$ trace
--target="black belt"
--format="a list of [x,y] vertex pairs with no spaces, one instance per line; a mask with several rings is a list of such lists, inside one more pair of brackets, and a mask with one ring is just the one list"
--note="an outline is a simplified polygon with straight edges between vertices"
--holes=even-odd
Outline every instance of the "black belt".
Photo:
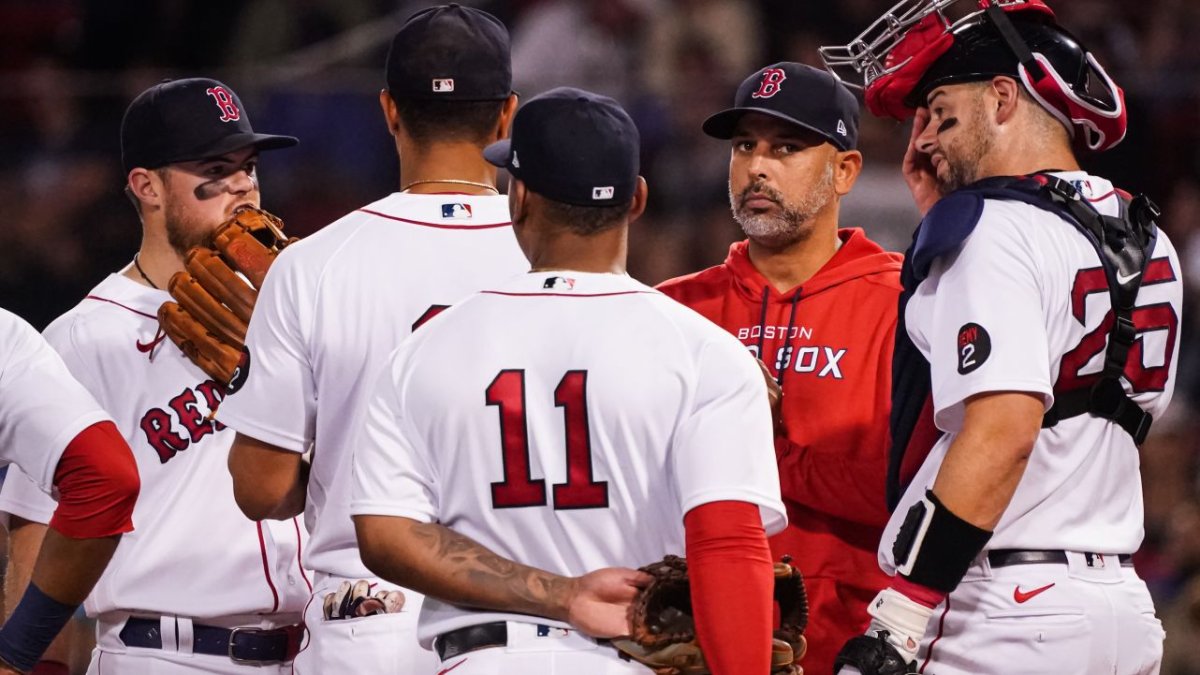
[[[1028,564],[1066,564],[1068,560],[1067,552],[1060,550],[1031,550],[998,549],[988,551],[987,556],[991,567],[999,567]],[[1103,554],[1083,552],[1088,566],[1094,566],[1095,561],[1100,561],[1103,567]],[[1132,556],[1128,554],[1119,554],[1115,556],[1122,567],[1133,567]]]
[[[192,653],[226,656],[236,663],[251,664],[283,663],[292,661],[299,651],[304,629],[297,624],[273,629],[247,628],[224,628],[193,623],[192,629]],[[125,646],[141,648],[163,649],[160,619],[132,617],[128,619],[118,635]]]
[[438,635],[434,642],[435,650],[442,661],[450,659],[462,654],[481,649],[507,645],[507,626],[505,622],[500,621],[469,626],[454,630]]

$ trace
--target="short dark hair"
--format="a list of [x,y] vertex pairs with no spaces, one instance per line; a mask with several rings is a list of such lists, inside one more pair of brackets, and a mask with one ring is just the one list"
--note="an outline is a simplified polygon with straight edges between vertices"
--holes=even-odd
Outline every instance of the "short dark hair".
[[491,136],[506,100],[469,101],[398,99],[392,95],[399,116],[409,137],[421,144],[437,141],[456,141],[473,143],[482,147],[491,141]]
[[633,200],[621,204],[606,206],[581,206],[553,200],[542,196],[546,219],[562,225],[577,235],[588,236],[596,234],[621,224],[627,216]]

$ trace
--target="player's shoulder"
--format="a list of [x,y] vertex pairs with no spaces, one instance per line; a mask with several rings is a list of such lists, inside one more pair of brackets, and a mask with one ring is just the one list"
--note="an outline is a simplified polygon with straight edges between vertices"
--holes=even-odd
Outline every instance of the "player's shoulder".
[[145,337],[149,342],[158,328],[157,312],[162,303],[170,299],[164,292],[146,287],[119,274],[110,274],[73,307],[50,323],[42,334],[61,353],[65,347],[87,345],[100,351],[110,345],[118,344],[123,348],[131,348],[137,340]]
[[6,365],[13,359],[20,358],[22,354],[38,348],[40,339],[35,328],[21,317],[4,309],[0,309],[0,353],[0,361]]
[[726,264],[722,263],[693,273],[672,278],[658,284],[656,288],[669,297],[681,302],[685,302],[692,298],[722,295],[726,292],[733,277],[733,273]]

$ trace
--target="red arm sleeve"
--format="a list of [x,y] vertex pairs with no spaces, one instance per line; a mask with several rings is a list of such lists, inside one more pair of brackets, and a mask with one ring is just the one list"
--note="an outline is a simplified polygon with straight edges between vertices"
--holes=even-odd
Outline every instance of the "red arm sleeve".
[[887,461],[882,452],[877,459],[859,461],[825,453],[818,455],[782,436],[777,436],[775,441],[781,484],[781,493],[784,499],[825,514],[856,523],[883,528],[890,517],[886,507],[885,486]]
[[685,515],[686,549],[697,635],[713,675],[762,675],[770,670],[772,628],[774,605],[774,582],[773,569],[758,506],[745,502],[726,501],[704,504],[693,509]]
[[132,513],[140,488],[137,466],[129,447],[113,423],[101,422],[85,428],[68,445],[57,465],[53,483],[59,490],[59,504],[48,526],[65,536],[76,539],[98,538],[133,531]]

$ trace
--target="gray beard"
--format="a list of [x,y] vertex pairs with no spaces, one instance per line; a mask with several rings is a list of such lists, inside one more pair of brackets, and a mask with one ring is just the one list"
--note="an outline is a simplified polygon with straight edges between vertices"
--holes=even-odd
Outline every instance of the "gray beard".
[[[766,247],[775,248],[786,246],[808,237],[812,229],[805,226],[834,198],[833,183],[833,167],[829,164],[819,183],[795,203],[788,203],[779,192],[760,184],[751,184],[738,196],[733,195],[731,185],[729,191],[732,215],[748,238]],[[774,214],[755,214],[741,206],[752,192],[758,192],[775,201],[781,210]]]

